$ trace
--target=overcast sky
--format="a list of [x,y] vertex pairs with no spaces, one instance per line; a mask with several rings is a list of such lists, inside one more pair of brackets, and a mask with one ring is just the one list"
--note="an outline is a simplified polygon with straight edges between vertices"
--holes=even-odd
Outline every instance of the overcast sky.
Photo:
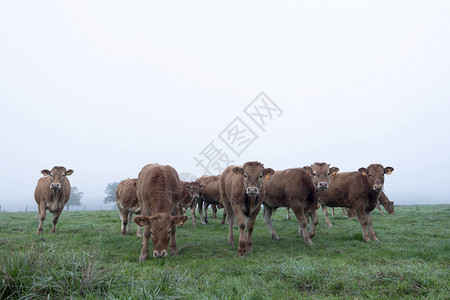
[[180,172],[199,176],[205,173],[194,157],[211,166],[226,158],[237,164],[257,160],[276,170],[324,161],[345,171],[355,171],[372,163],[395,167],[395,171],[385,181],[386,195],[397,204],[422,204],[449,203],[448,178],[450,165],[450,1],[243,1],[216,3],[212,1],[174,1],[151,4],[147,1],[0,1],[0,204],[2,210],[38,210],[33,194],[41,170],[60,165],[75,170],[69,181],[85,194],[81,202],[91,209],[98,209],[105,196],[103,192],[108,182],[136,177],[143,166],[149,163],[170,164]]

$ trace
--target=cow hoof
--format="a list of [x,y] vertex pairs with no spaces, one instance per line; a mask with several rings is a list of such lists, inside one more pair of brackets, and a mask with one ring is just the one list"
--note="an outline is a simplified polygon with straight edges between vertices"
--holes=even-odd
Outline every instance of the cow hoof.
[[202,225],[206,225],[208,223],[203,221],[201,223]]
[[142,262],[147,260],[148,258],[148,256],[141,256],[138,258],[140,259],[138,260]]
[[275,240],[280,240],[280,239],[278,235],[272,235],[272,239]]

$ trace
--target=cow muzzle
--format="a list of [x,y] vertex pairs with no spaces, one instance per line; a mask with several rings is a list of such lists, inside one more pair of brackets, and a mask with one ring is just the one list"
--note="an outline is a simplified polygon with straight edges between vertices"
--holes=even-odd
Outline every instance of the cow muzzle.
[[373,187],[374,190],[377,191],[382,191],[383,187],[383,185],[381,184],[375,184]]
[[259,189],[256,187],[247,187],[246,191],[247,195],[252,196],[257,196],[259,193]]
[[328,182],[319,182],[317,186],[318,190],[322,191],[326,189],[328,189]]
[[156,258],[161,258],[167,256],[167,250],[157,251],[159,250],[154,250],[153,252],[153,256]]
[[51,183],[50,188],[53,190],[57,191],[61,189],[61,184],[59,183]]

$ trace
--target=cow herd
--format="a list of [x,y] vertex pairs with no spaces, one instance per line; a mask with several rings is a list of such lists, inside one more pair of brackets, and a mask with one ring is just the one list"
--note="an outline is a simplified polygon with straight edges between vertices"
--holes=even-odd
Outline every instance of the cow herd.
[[[361,225],[364,241],[379,241],[372,227],[371,211],[381,203],[389,212],[393,214],[393,202],[389,201],[383,191],[385,174],[391,174],[394,169],[376,163],[354,172],[339,172],[339,168],[323,163],[317,163],[301,168],[294,168],[278,171],[265,167],[262,163],[254,161],[238,166],[229,166],[218,176],[203,176],[192,182],[180,181],[177,171],[172,166],[153,164],[144,166],[136,179],[128,179],[121,182],[116,189],[116,199],[122,225],[121,230],[122,236],[129,230],[133,213],[138,215],[133,219],[138,226],[137,236],[141,236],[141,227],[144,227],[142,247],[139,259],[141,262],[149,258],[149,238],[153,246],[153,257],[165,257],[169,248],[172,255],[178,254],[175,236],[177,226],[184,224],[188,218],[184,214],[184,209],[191,209],[192,226],[196,227],[195,212],[197,205],[202,225],[208,223],[207,208],[211,204],[215,215],[218,206],[224,208],[222,225],[227,218],[229,228],[228,243],[234,245],[233,226],[236,220],[239,231],[238,256],[242,258],[253,250],[252,235],[256,218],[264,205],[263,218],[273,238],[278,241],[279,237],[272,223],[272,214],[278,207],[285,207],[292,210],[297,218],[299,235],[309,244],[313,244],[311,239],[315,234],[315,228],[318,222],[317,210],[322,204],[328,226],[331,226],[326,208],[342,207],[349,217],[356,215]],[[47,208],[53,215],[53,224],[51,232],[55,232],[59,217],[70,196],[70,184],[68,178],[73,172],[62,167],[54,167],[51,171],[47,170],[40,171],[45,176],[39,179],[35,192],[35,199],[38,205],[39,215],[38,233],[42,233]],[[306,226],[310,223],[309,232]]]

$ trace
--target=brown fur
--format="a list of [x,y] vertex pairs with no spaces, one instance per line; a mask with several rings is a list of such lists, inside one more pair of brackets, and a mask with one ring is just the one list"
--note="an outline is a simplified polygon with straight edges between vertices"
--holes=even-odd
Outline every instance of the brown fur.
[[189,182],[181,181],[181,194],[180,201],[176,209],[178,215],[184,215],[184,209],[190,208],[191,214],[192,223],[193,227],[196,227],[195,210],[197,203],[201,197],[201,185],[196,182]]
[[319,197],[319,201],[326,206],[335,207],[345,207],[355,209],[356,213],[361,225],[364,239],[365,241],[378,240],[373,230],[372,225],[371,211],[375,208],[378,202],[378,197],[384,185],[384,173],[390,174],[394,169],[390,167],[383,168],[381,164],[373,164],[366,168],[361,168],[356,172],[339,173],[331,177],[330,188],[322,193]]
[[394,202],[389,200],[387,196],[386,196],[384,192],[381,192],[378,200],[379,200],[377,207],[381,214],[383,214],[381,209],[380,204],[384,207],[389,214],[395,214],[394,206]]
[[[324,163],[315,163],[309,167],[299,168],[294,168],[275,172],[268,181],[264,183],[265,187],[265,191],[263,199],[264,209],[264,219],[274,240],[280,240],[272,224],[271,217],[274,210],[279,207],[290,207],[296,215],[299,226],[298,232],[309,245],[313,244],[310,238],[315,235],[315,227],[317,223],[317,216],[316,212],[317,206],[317,194],[329,187],[330,172],[337,173],[339,169],[335,167],[329,169],[329,165]],[[308,214],[312,219],[310,233],[307,232],[307,220],[304,214]]]
[[150,164],[143,167],[137,179],[137,195],[141,210],[142,216],[135,217],[134,220],[139,226],[145,226],[143,238],[143,245],[139,260],[142,261],[148,259],[148,243],[150,236],[153,246],[153,257],[163,257],[167,255],[167,249],[170,240],[170,250],[172,255],[178,254],[175,238],[176,226],[181,225],[187,220],[187,216],[171,216],[173,210],[180,201],[180,181],[176,170],[170,166],[154,164]]
[[[198,203],[198,208],[202,224],[206,224],[208,221],[207,209],[210,204],[214,205],[222,205],[220,201],[220,192],[219,185],[220,175],[213,176],[209,176],[205,175],[195,180],[203,186],[201,196]],[[205,211],[205,215],[203,218],[203,208]],[[224,224],[224,218],[221,223]],[[214,207],[213,210],[214,212]],[[217,212],[217,207],[216,210]],[[225,219],[225,214],[224,217]]]
[[[139,214],[140,210],[139,203],[137,198],[136,189],[137,179],[127,179],[118,184],[116,191],[116,200],[117,206],[119,210],[121,222],[122,222],[121,233],[122,235],[126,235],[127,228],[129,232],[131,228],[131,219],[133,214]],[[138,227],[137,236],[141,236],[140,231],[140,227]]]
[[[223,172],[220,178],[220,189],[221,201],[225,208],[228,218],[229,231],[228,240],[230,244],[234,243],[233,231],[234,215],[236,217],[240,232],[239,239],[238,254],[241,258],[245,257],[245,251],[253,251],[252,244],[252,234],[256,217],[260,210],[262,202],[263,187],[263,178],[268,178],[275,172],[270,168],[266,168],[259,162],[247,162],[242,167],[236,166],[229,166]],[[247,229],[248,235],[245,234]]]
[[70,183],[67,177],[73,173],[73,170],[68,170],[64,167],[56,166],[50,171],[46,169],[41,171],[44,176],[39,179],[34,194],[35,200],[38,205],[39,217],[39,221],[40,221],[37,233],[43,233],[43,223],[46,217],[46,210],[48,209],[53,215],[53,224],[51,232],[54,233],[56,229],[56,225],[59,219],[59,217],[70,197],[71,188]]

